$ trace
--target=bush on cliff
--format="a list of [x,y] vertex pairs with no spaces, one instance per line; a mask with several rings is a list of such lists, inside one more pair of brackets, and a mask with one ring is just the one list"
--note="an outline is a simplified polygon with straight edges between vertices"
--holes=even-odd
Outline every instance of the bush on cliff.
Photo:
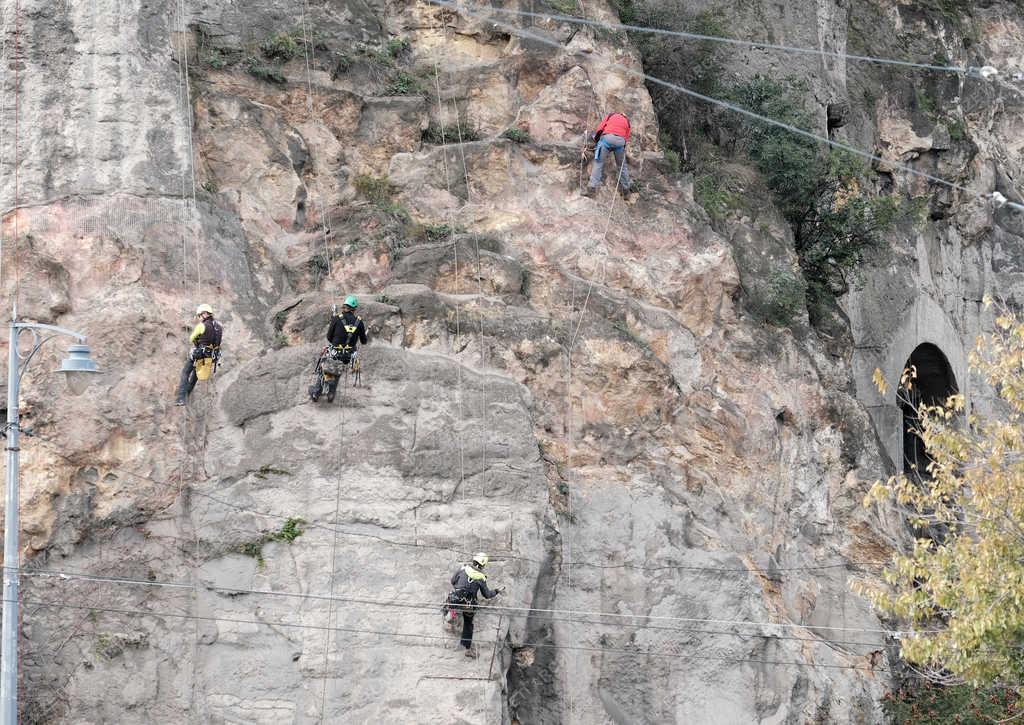
[[[860,158],[841,150],[831,150],[822,143],[777,126],[723,110],[719,120],[727,136],[731,135],[733,149],[746,154],[760,171],[779,209],[793,229],[795,249],[807,287],[808,305],[813,321],[816,309],[826,306],[833,297],[846,291],[851,278],[870,250],[884,246],[883,233],[894,225],[901,207],[894,197],[870,195],[864,191],[868,169]],[[798,84],[784,84],[758,75],[751,81],[734,86],[725,93],[728,100],[753,112],[803,130],[815,130],[815,119],[800,100]]]
[[[956,394],[940,405],[918,405],[919,434],[927,453],[927,469],[919,476],[898,475],[874,485],[864,505],[894,499],[918,535],[910,552],[896,556],[883,575],[887,587],[858,586],[883,611],[910,623],[913,631],[900,640],[902,656],[942,682],[965,682],[974,687],[1021,687],[1024,683],[1024,366],[1024,323],[1012,312],[997,309],[994,332],[980,339],[969,357],[970,366],[998,395],[1003,413],[986,417],[966,411],[964,395]],[[900,393],[909,406],[914,401],[915,370],[904,372]],[[884,392],[885,382],[876,370],[876,383]]]

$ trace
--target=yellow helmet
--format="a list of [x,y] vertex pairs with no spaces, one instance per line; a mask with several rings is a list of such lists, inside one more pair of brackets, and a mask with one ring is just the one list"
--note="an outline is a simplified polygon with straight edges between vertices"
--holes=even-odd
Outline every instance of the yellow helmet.
[[214,312],[212,306],[208,304],[204,303],[198,306],[196,310],[196,314],[197,316],[203,313],[208,313],[213,316]]
[[475,554],[472,560],[473,562],[481,567],[486,566],[489,561],[489,557],[486,553],[480,552]]

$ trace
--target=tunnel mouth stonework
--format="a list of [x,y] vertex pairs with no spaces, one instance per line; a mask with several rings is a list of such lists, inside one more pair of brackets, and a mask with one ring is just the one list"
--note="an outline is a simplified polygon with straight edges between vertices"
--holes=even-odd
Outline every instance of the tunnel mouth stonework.
[[943,405],[949,396],[959,392],[955,374],[948,359],[939,347],[931,343],[921,343],[913,350],[904,367],[914,373],[908,385],[899,387],[898,404],[902,417],[902,472],[911,479],[922,480],[928,478],[927,467],[931,459],[919,434],[920,424],[918,410],[923,406]]

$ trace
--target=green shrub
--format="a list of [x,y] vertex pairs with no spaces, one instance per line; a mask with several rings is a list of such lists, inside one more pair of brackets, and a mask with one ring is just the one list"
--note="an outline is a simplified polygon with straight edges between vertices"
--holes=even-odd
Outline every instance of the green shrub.
[[263,547],[269,542],[282,542],[290,544],[304,533],[305,520],[300,517],[289,517],[279,531],[266,533],[254,540],[239,545],[235,548],[236,552],[255,558],[260,569],[264,566]]
[[447,126],[431,121],[421,135],[422,141],[426,143],[436,145],[480,140],[481,136],[480,132],[473,124],[468,122]]
[[640,13],[633,0],[613,0],[613,6],[617,13],[620,23],[627,25],[638,25],[642,24]]
[[711,172],[697,176],[694,182],[694,195],[697,202],[705,209],[712,220],[719,222],[728,217],[730,212],[741,207],[741,198],[734,192],[726,179],[716,172]]
[[423,87],[419,79],[405,71],[399,71],[392,76],[389,83],[385,89],[385,95],[415,95],[423,93]]
[[410,48],[410,43],[406,38],[390,38],[384,46],[384,51],[392,60],[407,52]]
[[546,5],[557,14],[569,16],[568,15],[575,15],[579,9],[576,0],[545,0],[545,5]]
[[1012,688],[988,690],[975,689],[967,685],[956,685],[944,687],[926,682],[921,682],[912,687],[907,686],[886,694],[882,699],[883,708],[892,725],[948,725],[956,723],[963,725],[979,725],[1003,721],[1016,720],[1022,710],[1018,698]]
[[962,141],[968,137],[968,130],[966,125],[962,119],[950,119],[945,122],[945,125],[952,141]]
[[669,173],[680,173],[682,169],[682,160],[678,152],[670,148],[666,148],[663,153],[663,159],[667,168]]
[[226,53],[217,48],[213,48],[208,53],[205,59],[207,64],[211,67],[218,70],[222,69],[229,65],[230,59]]
[[307,269],[312,273],[316,275],[321,276],[328,273],[329,269],[328,261],[324,255],[320,254],[316,254],[307,259]]
[[447,224],[439,224],[435,225],[423,225],[423,234],[426,240],[434,243],[449,240],[453,234],[464,232],[465,229]]
[[766,321],[777,326],[788,326],[805,307],[807,284],[800,274],[786,271],[780,271],[772,274],[767,281],[767,292],[762,301],[761,314]]
[[352,62],[348,55],[343,53],[337,55],[335,59],[335,64],[332,73],[332,80],[336,80],[341,75],[347,72],[352,67]]
[[287,78],[275,68],[262,65],[254,58],[251,58],[246,61],[246,69],[249,74],[263,81],[276,84],[283,84],[287,83]]
[[291,543],[304,533],[304,528],[305,520],[300,517],[289,517],[280,530],[269,535],[268,541],[277,541],[287,543]]
[[[846,152],[829,150],[825,145],[781,128],[746,119],[729,118],[725,123],[731,127],[740,147],[757,166],[782,213],[793,229],[795,248],[803,275],[808,285],[808,302],[813,305],[823,297],[842,293],[868,251],[883,246],[883,233],[894,224],[901,210],[894,198],[869,196],[862,191],[868,168],[860,158]],[[814,119],[795,92],[773,80],[759,76],[729,90],[727,98],[754,112],[802,128],[815,128]]]
[[301,38],[297,38],[288,33],[278,33],[265,41],[260,45],[260,49],[265,58],[285,62],[290,60],[298,55],[302,52],[302,47],[300,44]]
[[395,192],[394,188],[390,181],[385,177],[374,177],[366,175],[358,175],[353,180],[353,186],[358,194],[377,205],[385,205],[391,202]]
[[930,116],[935,113],[935,102],[928,93],[923,89],[918,86],[915,90],[915,106],[917,109]]
[[523,144],[530,143],[532,139],[530,135],[527,131],[514,127],[512,127],[505,130],[500,136],[517,144]]

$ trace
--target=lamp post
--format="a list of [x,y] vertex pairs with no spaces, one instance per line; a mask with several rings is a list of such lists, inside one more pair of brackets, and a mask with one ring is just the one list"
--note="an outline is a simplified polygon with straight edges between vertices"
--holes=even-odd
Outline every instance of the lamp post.
[[[70,346],[68,357],[64,359],[58,372],[65,373],[69,390],[74,396],[82,393],[90,381],[91,376],[98,372],[96,362],[90,358],[84,335],[57,326],[17,321],[16,307],[13,307],[10,325],[7,400],[7,420],[5,426],[7,460],[5,493],[2,630],[2,649],[0,653],[0,724],[5,725],[17,725],[17,714],[19,594],[19,468],[19,411],[18,406],[20,382],[32,358],[44,343],[60,335],[74,338],[78,343]],[[18,337],[26,329],[32,334],[32,348],[23,358],[19,352]]]

